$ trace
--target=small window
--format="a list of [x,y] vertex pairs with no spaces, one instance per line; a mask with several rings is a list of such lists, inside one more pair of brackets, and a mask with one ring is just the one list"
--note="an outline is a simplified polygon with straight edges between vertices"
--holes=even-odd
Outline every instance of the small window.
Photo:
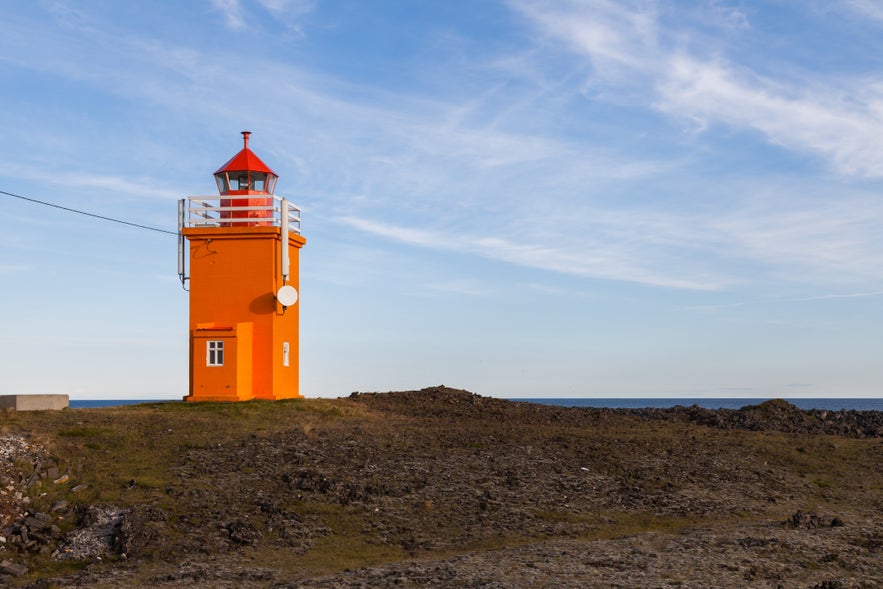
[[211,340],[207,342],[207,357],[206,362],[207,366],[224,366],[224,342],[221,340]]
[[283,367],[289,367],[290,363],[289,355],[290,353],[290,349],[289,342],[285,341],[283,344]]

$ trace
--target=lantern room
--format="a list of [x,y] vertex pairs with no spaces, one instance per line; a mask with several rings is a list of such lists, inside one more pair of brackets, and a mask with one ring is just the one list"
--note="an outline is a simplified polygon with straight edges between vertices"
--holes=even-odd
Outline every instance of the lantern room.
[[225,164],[213,174],[221,197],[230,196],[236,198],[222,199],[222,206],[232,208],[222,213],[222,219],[256,220],[247,224],[253,226],[268,226],[266,206],[272,204],[272,198],[268,197],[273,194],[278,176],[248,147],[250,131],[243,131],[243,148]]
[[257,156],[248,147],[250,131],[242,131],[244,148],[214,173],[220,195],[261,194],[273,194],[278,176]]

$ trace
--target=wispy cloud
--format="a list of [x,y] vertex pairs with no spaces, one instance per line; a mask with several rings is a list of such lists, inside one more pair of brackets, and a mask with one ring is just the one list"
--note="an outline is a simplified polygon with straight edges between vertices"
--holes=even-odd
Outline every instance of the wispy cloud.
[[797,301],[813,301],[826,300],[849,299],[862,298],[879,297],[883,296],[883,291],[876,291],[872,292],[844,293],[838,293],[812,296],[793,300]]
[[862,90],[847,94],[840,90],[791,86],[764,78],[745,71],[738,73],[734,67],[719,63],[708,63],[689,56],[680,55],[671,57],[666,77],[659,81],[659,93],[655,106],[662,111],[702,122],[704,126],[715,123],[723,123],[739,128],[754,129],[763,133],[771,143],[799,152],[812,152],[825,158],[841,173],[849,175],[882,177],[883,173],[883,148],[878,139],[883,132],[883,85],[862,83]]
[[530,283],[523,286],[528,289],[540,293],[563,296],[578,298],[586,298],[591,296],[591,294],[584,290],[578,290],[563,288],[541,283]]
[[[302,30],[299,23],[299,19],[313,10],[316,4],[315,0],[257,0],[258,4],[277,20],[293,31],[302,34]],[[257,17],[248,15],[246,8],[241,0],[212,0],[212,4],[223,17],[227,26],[234,30],[243,30],[248,24],[249,20]]]
[[568,275],[618,280],[665,287],[704,290],[712,290],[720,288],[722,284],[709,275],[687,276],[654,271],[651,263],[641,264],[614,249],[600,252],[588,247],[563,248],[540,243],[516,242],[506,237],[458,235],[454,238],[448,233],[416,228],[409,228],[360,218],[338,217],[335,221],[368,233],[406,244],[438,250],[477,255],[490,259]]
[[32,269],[30,266],[24,265],[8,264],[10,265],[0,264],[0,276],[5,276],[17,274],[30,271]]
[[871,18],[883,22],[883,4],[878,0],[844,0],[840,3],[850,10],[854,11],[862,16]]
[[[608,146],[601,140],[559,131],[603,114],[586,114],[581,85],[544,77],[533,58],[536,52],[551,51],[542,41],[518,55],[478,57],[469,66],[481,74],[504,72],[515,83],[475,82],[481,91],[467,94],[444,86],[436,93],[400,92],[319,73],[301,65],[214,51],[106,28],[64,52],[52,49],[67,43],[47,36],[36,57],[19,61],[38,71],[76,80],[98,91],[205,127],[208,144],[230,129],[218,129],[218,121],[240,121],[259,130],[269,159],[298,172],[294,187],[321,208],[321,216],[399,243],[461,253],[564,274],[686,289],[715,290],[752,280],[854,279],[858,285],[881,269],[879,233],[883,210],[872,196],[849,196],[849,189],[810,199],[800,181],[765,186],[765,177],[735,187],[719,184],[691,166],[690,152],[671,149],[649,152]],[[578,55],[577,64],[614,101],[625,87],[629,104],[679,122],[689,120],[699,128],[723,125],[755,131],[785,149],[822,156],[840,173],[883,177],[883,150],[876,140],[883,128],[876,113],[883,112],[883,86],[831,89],[833,81],[815,78],[801,85],[793,77],[775,80],[727,60],[724,51],[698,51],[695,31],[678,28],[660,5],[648,2],[511,2],[544,35]],[[77,174],[57,165],[51,178],[32,165],[33,178],[140,197],[181,198],[177,187],[158,188],[140,169],[128,176],[93,170]],[[737,32],[750,27],[743,13],[715,6],[710,26]],[[234,0],[213,0],[232,28],[261,7]],[[303,15],[314,9],[312,2],[263,1],[263,9],[275,15]],[[274,80],[272,92],[256,93],[252,86],[229,84],[229,71],[249,71],[254,80]],[[131,68],[112,67],[95,56],[107,45]],[[695,205],[703,199],[687,194],[698,187],[717,202],[707,208]],[[154,160],[182,156],[173,146]],[[286,176],[279,190],[293,190]]]
[[232,29],[242,29],[245,25],[245,18],[243,13],[243,9],[239,0],[211,0],[214,7],[222,14],[228,27]]
[[258,0],[267,10],[276,15],[294,15],[299,16],[310,12],[315,8],[316,0]]
[[[0,173],[14,176],[19,180],[41,181],[68,188],[94,190],[103,194],[111,194],[116,197],[133,197],[157,199],[177,199],[183,196],[173,187],[166,185],[158,185],[157,178],[118,176],[54,169],[50,175],[46,170],[18,163],[12,166],[0,162]],[[22,196],[44,200],[55,200],[52,195],[23,194]],[[62,193],[58,195],[63,200],[67,195]]]
[[[691,51],[690,46],[700,35],[697,31],[679,28],[663,21],[651,3],[616,3],[597,0],[581,3],[567,1],[547,3],[513,2],[515,7],[534,22],[543,33],[568,45],[592,64],[595,76],[600,76],[606,84],[640,85],[647,91],[647,101],[661,112],[688,120],[700,131],[717,124],[758,131],[771,143],[797,152],[814,154],[827,160],[836,171],[847,175],[883,177],[883,148],[878,140],[883,130],[883,81],[876,79],[823,76],[800,70],[795,64],[778,64],[784,75],[774,80],[743,65],[735,65],[727,60],[722,49],[707,55],[707,43],[701,42],[702,54]],[[883,8],[872,2],[855,0],[851,5],[866,13],[883,13]],[[729,15],[727,20],[748,28],[743,14]]]
[[569,275],[626,281],[648,285],[699,290],[718,290],[739,284],[767,280],[809,284],[813,282],[847,285],[867,284],[868,277],[883,273],[883,243],[877,228],[883,224],[883,204],[871,195],[841,196],[837,199],[809,198],[806,193],[784,197],[774,184],[734,203],[725,213],[716,208],[711,210],[659,211],[648,207],[624,209],[588,207],[560,207],[560,216],[549,212],[524,224],[507,216],[497,231],[465,226],[453,240],[450,232],[428,226],[375,221],[372,217],[341,216],[335,221],[397,242],[432,249],[464,253]]
[[747,200],[740,209],[713,221],[712,226],[728,240],[732,251],[771,267],[777,267],[791,274],[791,279],[799,281],[801,269],[814,279],[863,281],[869,273],[876,274],[883,270],[883,241],[879,236],[879,228],[883,222],[883,204],[873,195],[838,195],[837,198],[802,195],[785,199],[776,194],[775,186],[756,191],[753,200]]
[[[258,0],[261,5],[271,14],[279,20],[291,26],[296,24],[300,18],[312,12],[315,8],[317,0]],[[299,26],[292,26],[300,32],[302,32]]]
[[486,285],[474,280],[460,279],[429,283],[423,286],[429,291],[446,294],[451,294],[475,297],[488,297],[495,294],[494,290],[490,288]]
[[622,72],[621,68],[643,70],[656,60],[657,42],[657,21],[652,4],[645,2],[611,2],[600,0],[580,3],[567,0],[555,3],[538,3],[527,0],[511,1],[512,6],[533,20],[547,33],[569,43],[588,57],[597,72],[606,76],[619,77]]

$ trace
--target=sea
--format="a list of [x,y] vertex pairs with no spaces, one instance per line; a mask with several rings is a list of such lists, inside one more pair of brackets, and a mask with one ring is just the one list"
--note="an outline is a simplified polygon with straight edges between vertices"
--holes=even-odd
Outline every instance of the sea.
[[[685,406],[697,405],[707,409],[737,409],[750,405],[756,405],[770,399],[761,398],[579,398],[535,397],[537,398],[512,398],[508,400],[549,405],[571,407],[616,408],[630,409],[635,408],[668,408],[680,405]],[[788,402],[803,410],[819,409],[832,411],[847,410],[866,410],[883,411],[883,398],[788,398]],[[99,400],[70,400],[70,408],[78,408],[111,407],[145,403],[174,402],[166,399],[103,399]]]
[[[615,408],[631,409],[644,408],[669,408],[677,406],[697,406],[707,409],[739,409],[746,406],[759,404],[771,399],[765,398],[520,398],[512,400],[559,406],[574,407]],[[866,410],[883,411],[883,398],[787,398],[786,401],[803,410],[815,409],[832,411],[847,410]]]

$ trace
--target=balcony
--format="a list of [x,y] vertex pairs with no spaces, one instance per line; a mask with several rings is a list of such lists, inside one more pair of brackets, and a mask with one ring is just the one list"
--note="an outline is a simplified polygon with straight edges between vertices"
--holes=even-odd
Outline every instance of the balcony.
[[275,195],[253,194],[241,195],[209,196],[189,196],[182,204],[186,204],[186,211],[180,211],[180,219],[181,227],[213,227],[272,226],[283,227],[296,234],[300,234],[300,208],[285,199]]

